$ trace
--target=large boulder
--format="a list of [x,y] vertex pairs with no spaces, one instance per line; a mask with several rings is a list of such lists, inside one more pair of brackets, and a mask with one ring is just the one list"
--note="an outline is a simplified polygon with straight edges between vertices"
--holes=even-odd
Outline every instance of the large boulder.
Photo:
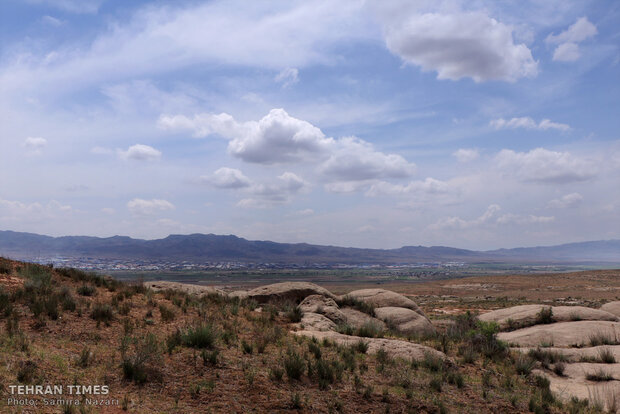
[[616,361],[620,362],[620,345],[603,345],[599,346],[582,348],[565,348],[551,347],[543,348],[533,347],[511,348],[511,350],[527,354],[533,350],[539,350],[557,355],[561,355],[566,362],[580,362],[584,361],[603,362],[602,358],[604,354],[612,355]]
[[374,325],[377,329],[377,330],[382,332],[388,329],[384,322],[367,314],[362,312],[355,309],[345,307],[340,309],[345,319],[344,323],[350,326],[355,329],[359,329],[366,325]]
[[482,321],[490,321],[497,322],[501,330],[530,326],[537,324],[539,315],[542,310],[551,308],[552,312],[552,320],[555,322],[562,322],[586,320],[598,321],[617,321],[620,319],[615,315],[607,311],[580,306],[547,306],[539,304],[532,305],[522,305],[496,310],[479,315],[478,319]]
[[614,301],[605,304],[601,306],[600,310],[605,311],[611,313],[619,317],[620,317],[620,301]]
[[380,319],[384,321],[399,333],[406,334],[417,335],[431,333],[435,332],[435,328],[427,318],[412,310],[407,308],[397,307],[379,307],[375,309],[375,315]]
[[276,300],[289,300],[299,302],[308,296],[313,295],[320,295],[335,299],[337,298],[330,292],[324,288],[309,282],[282,282],[258,287],[249,291],[248,294],[248,298],[254,299],[258,302],[263,303]]
[[144,282],[144,286],[153,290],[153,291],[176,290],[190,294],[200,296],[215,294],[225,296],[227,295],[223,290],[210,286],[206,286],[167,281],[148,281]]
[[316,313],[309,312],[304,314],[298,326],[304,330],[313,331],[332,331],[336,330],[337,326],[334,322],[323,315]]
[[331,331],[316,331],[304,330],[293,332],[293,334],[302,336],[313,337],[319,340],[327,339],[340,345],[351,346],[356,344],[360,341],[367,343],[368,347],[367,353],[371,354],[375,354],[382,348],[390,357],[411,360],[421,361],[429,355],[451,362],[445,354],[432,348],[422,345],[402,340],[383,338],[366,338],[346,335]]
[[375,288],[376,289],[366,289],[356,290],[342,296],[341,295],[341,300],[347,296],[367,303],[375,307],[398,307],[410,309],[424,316],[422,311],[414,301],[400,294],[388,290]]
[[537,325],[509,332],[501,332],[497,335],[499,339],[513,345],[521,347],[553,346],[558,347],[577,347],[590,346],[594,340],[599,340],[603,338],[611,342],[620,341],[620,322],[602,321],[578,321],[576,322],[562,322],[544,325]]
[[[550,382],[550,389],[555,395],[564,400],[567,401],[574,397],[584,400],[586,399],[590,401],[592,405],[597,405],[607,412],[620,412],[617,405],[618,395],[620,395],[620,381],[612,381],[594,382],[586,380],[583,376],[583,371],[578,371],[584,368],[579,364],[571,364],[565,367],[565,376],[561,377],[541,370],[536,370],[532,371],[532,375],[547,377]],[[568,374],[573,374],[573,370],[580,377],[572,377]],[[579,366],[572,369],[571,365]],[[618,371],[615,367],[613,371]]]
[[305,313],[317,313],[325,316],[335,323],[346,323],[346,319],[336,303],[332,298],[321,295],[310,295],[303,300],[299,305],[300,309]]

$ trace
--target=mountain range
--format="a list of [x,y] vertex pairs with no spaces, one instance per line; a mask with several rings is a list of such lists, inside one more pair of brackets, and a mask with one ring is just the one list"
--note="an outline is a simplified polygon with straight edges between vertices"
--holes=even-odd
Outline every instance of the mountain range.
[[214,262],[233,261],[251,263],[305,264],[312,263],[337,264],[399,264],[456,261],[470,263],[493,262],[512,263],[620,263],[620,240],[592,241],[558,245],[479,251],[439,246],[407,246],[395,249],[371,249],[316,245],[304,243],[280,243],[269,241],[252,241],[232,235],[197,234],[183,235],[171,235],[165,238],[153,240],[134,239],[126,236],[117,236],[105,238],[82,236],[53,237],[24,232],[0,231],[0,256],[23,258],[59,256],[117,259],[170,260],[186,260],[198,262]]

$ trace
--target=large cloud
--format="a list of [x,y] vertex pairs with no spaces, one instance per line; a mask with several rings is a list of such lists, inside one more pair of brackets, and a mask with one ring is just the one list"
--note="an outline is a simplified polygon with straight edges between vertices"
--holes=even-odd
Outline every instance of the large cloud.
[[512,34],[513,28],[500,22],[482,12],[422,13],[415,11],[405,16],[392,14],[384,19],[385,40],[390,51],[399,56],[405,61],[419,66],[425,71],[437,71],[437,78],[457,80],[468,76],[478,82],[493,80],[514,81],[523,77],[531,77],[537,75],[537,63],[533,58],[529,49],[525,44],[515,44]]
[[584,181],[593,178],[597,173],[596,167],[590,162],[581,158],[576,157],[567,152],[560,152],[552,151],[542,148],[537,148],[528,152],[516,152],[512,150],[505,149],[500,151],[495,158],[497,164],[504,174],[514,176],[521,181],[551,184],[559,184],[573,182]]
[[194,136],[203,137],[212,134],[217,134],[229,139],[228,151],[232,155],[250,163],[266,164],[307,162],[317,166],[318,171],[324,180],[332,182],[340,181],[353,182],[378,179],[407,177],[415,173],[415,164],[409,162],[397,154],[386,154],[376,150],[372,144],[356,137],[346,137],[338,139],[326,137],[320,129],[306,121],[295,118],[282,109],[272,109],[267,115],[258,121],[239,123],[229,114],[199,114],[192,117],[181,115],[161,115],[158,123],[160,127],[167,129],[192,131]]
[[250,196],[241,200],[236,204],[240,207],[249,208],[261,208],[270,207],[274,205],[286,203],[290,201],[292,196],[307,188],[309,184],[299,176],[291,172],[286,172],[277,177],[277,181],[269,184],[257,183],[252,185],[244,191]]

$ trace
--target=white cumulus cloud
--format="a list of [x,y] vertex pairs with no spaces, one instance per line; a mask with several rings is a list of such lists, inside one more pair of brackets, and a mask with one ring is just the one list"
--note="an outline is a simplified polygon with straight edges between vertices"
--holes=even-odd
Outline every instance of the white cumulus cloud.
[[117,150],[118,155],[120,159],[127,160],[150,161],[161,159],[162,152],[150,146],[141,144],[137,144],[132,146],[131,146],[126,150]]
[[426,71],[436,71],[439,79],[457,80],[468,76],[477,82],[494,80],[513,81],[523,77],[532,77],[537,75],[537,62],[533,59],[530,49],[524,44],[516,44],[513,38],[513,27],[500,22],[481,11],[468,12],[458,11],[449,13],[431,12],[423,12],[417,10],[407,12],[384,15],[383,22],[386,45],[391,52],[401,57],[404,61],[419,66]]
[[503,149],[496,155],[495,160],[501,171],[506,175],[513,176],[522,181],[531,182],[553,184],[560,184],[572,182],[583,181],[593,178],[597,173],[597,167],[587,160],[574,156],[567,152],[560,152],[552,151],[542,148],[537,148],[527,152],[516,152],[512,150]]
[[160,212],[172,210],[176,207],[173,204],[166,200],[160,199],[153,199],[149,200],[137,198],[135,198],[127,203],[127,207],[129,211],[133,214],[138,215],[151,215]]
[[39,137],[27,137],[24,141],[23,146],[24,144],[24,147],[33,152],[39,152],[47,145],[47,141],[45,138]]
[[214,173],[209,176],[205,176],[201,177],[201,181],[208,183],[218,188],[225,189],[236,189],[248,187],[251,185],[250,179],[243,174],[240,170],[226,167],[223,167],[216,170]]

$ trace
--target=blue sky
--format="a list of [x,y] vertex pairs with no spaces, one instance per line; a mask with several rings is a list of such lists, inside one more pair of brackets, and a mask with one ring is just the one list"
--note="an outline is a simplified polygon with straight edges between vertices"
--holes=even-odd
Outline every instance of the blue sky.
[[612,1],[341,1],[298,2],[61,0],[5,0],[0,7],[0,227],[4,229],[59,235],[124,235],[147,238],[194,232],[238,235],[251,239],[387,248],[409,245],[445,245],[476,249],[538,245],[620,237],[620,5]]

